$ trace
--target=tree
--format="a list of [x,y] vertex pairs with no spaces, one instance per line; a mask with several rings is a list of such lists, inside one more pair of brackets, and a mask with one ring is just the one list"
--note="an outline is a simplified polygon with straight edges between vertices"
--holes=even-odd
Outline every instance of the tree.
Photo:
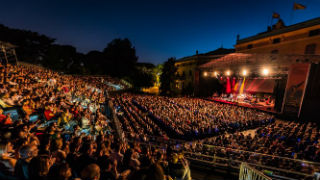
[[81,74],[85,75],[90,74],[90,72],[89,68],[85,65],[85,61],[86,59],[84,54],[80,53],[76,53],[72,60],[67,65],[65,71],[66,73],[75,74]]
[[89,51],[85,56],[84,66],[90,71],[90,74],[97,74],[102,75],[100,74],[105,74],[106,70],[104,69],[106,68],[104,64],[105,64],[106,58],[104,54],[102,52],[98,51]]
[[176,88],[175,87],[176,73],[177,69],[174,64],[175,64],[175,58],[170,58],[164,63],[162,73],[160,77],[160,83],[161,81],[160,90],[161,95],[174,95],[175,93]]
[[54,43],[55,39],[48,37],[44,35],[40,35],[39,33],[25,30],[21,30],[17,29],[9,28],[3,25],[0,25],[0,41],[8,42],[12,44],[17,46],[16,50],[18,58],[18,60],[23,61],[25,61],[33,63],[39,63],[43,62],[41,61],[46,55],[48,50],[51,46]]
[[72,64],[76,61],[78,61],[78,58],[76,50],[77,49],[72,46],[66,45],[52,45],[49,49],[47,55],[44,60],[44,66],[51,68],[55,70],[59,70],[66,71],[68,66],[68,65]]
[[135,82],[139,84],[139,86],[149,86],[149,82],[152,82],[153,76],[145,72],[139,72],[135,69],[138,59],[135,49],[128,38],[122,39],[119,38],[112,40],[102,52],[96,51],[91,51],[85,55],[78,53],[74,47],[66,45],[61,45],[53,44],[56,40],[36,32],[29,31],[10,28],[0,24],[0,41],[8,42],[17,46],[16,51],[18,56],[18,60],[25,61],[36,64],[40,64],[52,69],[67,72],[65,73],[94,74],[105,74],[121,78],[132,76],[144,78],[144,83],[136,81],[140,79],[135,79]]
[[152,87],[154,84],[156,80],[156,78],[153,72],[155,67],[153,64],[147,63],[138,63],[135,67],[134,71],[133,72],[130,76],[129,78],[129,82],[133,85],[135,89],[140,90],[141,88],[145,88]]
[[130,39],[124,38],[126,39],[122,39],[118,38],[120,39],[115,39],[109,43],[105,49],[103,50],[106,60],[103,65],[104,65],[104,68],[108,71],[105,73],[118,77],[124,77],[130,75],[134,71],[134,67],[137,62],[138,58],[136,55],[136,51],[129,40]]
[[156,66],[153,70],[154,75],[156,79],[155,82],[156,80],[155,84],[156,82],[155,86],[160,87],[160,83],[161,85],[160,81],[160,77],[162,73],[163,68],[163,64],[160,64]]

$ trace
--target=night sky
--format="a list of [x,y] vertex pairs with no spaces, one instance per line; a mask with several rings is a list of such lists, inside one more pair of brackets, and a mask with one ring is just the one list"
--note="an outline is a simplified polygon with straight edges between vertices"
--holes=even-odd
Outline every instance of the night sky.
[[195,54],[197,49],[201,54],[221,47],[232,48],[235,43],[237,33],[242,38],[253,35],[266,30],[271,21],[272,11],[278,12],[286,25],[293,24],[314,18],[320,17],[320,0],[296,0],[296,2],[305,5],[307,9],[295,11],[292,20],[290,20],[294,0],[200,0],[196,1],[182,0],[148,0],[144,1],[132,0],[125,1],[89,0],[26,0],[20,1],[8,0],[1,2],[0,13],[0,23],[13,28],[32,30],[56,39],[58,44],[66,44],[75,46],[79,52],[86,53],[91,50],[103,50],[110,41],[115,38],[129,38],[135,47],[139,58],[139,62],[150,62],[155,64],[162,63],[170,57],[180,58],[186,56]]

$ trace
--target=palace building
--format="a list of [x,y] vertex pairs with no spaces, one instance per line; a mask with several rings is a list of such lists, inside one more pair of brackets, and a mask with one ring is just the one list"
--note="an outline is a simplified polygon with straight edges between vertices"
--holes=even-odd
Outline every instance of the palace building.
[[280,20],[271,28],[269,27],[267,31],[253,36],[241,39],[237,39],[235,47],[237,53],[259,53],[282,54],[291,54],[289,55],[298,54],[298,55],[305,54],[320,54],[320,18],[316,18],[311,20],[289,26],[285,26],[282,20]]
[[195,84],[195,80],[199,75],[196,70],[201,65],[230,53],[234,52],[234,49],[230,49],[222,48],[222,47],[212,51],[202,54],[198,54],[198,52],[194,55],[186,57],[179,59],[175,62],[175,65],[177,69],[177,74],[176,87],[181,95],[183,93],[186,94],[191,94],[194,92]]

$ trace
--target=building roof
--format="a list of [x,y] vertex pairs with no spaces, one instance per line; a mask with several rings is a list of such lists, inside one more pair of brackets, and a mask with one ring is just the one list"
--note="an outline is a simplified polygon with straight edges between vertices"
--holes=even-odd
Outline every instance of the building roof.
[[201,60],[205,60],[215,58],[221,57],[221,55],[223,55],[235,52],[235,49],[219,48],[217,49],[206,53],[200,54],[197,55],[197,54],[190,56],[184,57],[177,60],[175,61],[178,62],[182,62],[186,61],[193,60],[198,57],[200,61]]
[[235,52],[235,49],[229,49],[223,48],[219,48],[213,51],[208,52],[202,55],[223,55]]
[[305,28],[310,27],[317,25],[320,25],[320,16],[319,18],[315,18],[310,20],[299,23],[284,27],[280,29],[276,29],[269,31],[263,32],[253,36],[241,39],[237,41],[237,44],[240,44],[264,38],[272,36],[289,32],[294,31]]
[[219,68],[239,67],[239,65],[254,66],[267,65],[274,65],[278,66],[278,65],[291,63],[302,62],[319,62],[320,58],[320,55],[303,55],[295,54],[291,55],[269,54],[258,54],[236,53],[232,53],[224,56],[220,58],[215,59],[200,66],[200,68],[204,69]]

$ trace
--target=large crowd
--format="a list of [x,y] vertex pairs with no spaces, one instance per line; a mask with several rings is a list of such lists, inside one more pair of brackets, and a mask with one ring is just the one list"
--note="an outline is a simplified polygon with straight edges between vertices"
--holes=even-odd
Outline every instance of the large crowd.
[[[195,139],[199,139],[216,135],[226,132],[231,132],[242,131],[246,129],[257,127],[274,122],[274,116],[252,109],[251,109],[212,102],[196,98],[170,98],[158,96],[124,94],[115,97],[116,101],[125,102],[126,105],[130,104],[130,113],[136,113],[141,114],[141,112],[146,113],[140,122],[146,125],[149,124],[151,118],[156,124],[156,128],[161,127],[169,137],[187,140]],[[126,106],[115,107],[117,108],[126,112]]]
[[122,125],[122,128],[126,134],[129,139],[140,140],[144,142],[146,142],[150,141],[150,137],[162,137],[168,139],[168,137],[165,131],[164,131],[149,117],[147,113],[146,113],[141,110],[126,98],[118,98],[116,99],[115,100],[115,104],[114,104],[118,112],[117,114]]
[[253,131],[245,133],[239,132],[232,134],[224,134],[216,137],[210,138],[200,141],[193,142],[192,144],[185,144],[184,150],[191,153],[187,155],[188,157],[199,158],[204,158],[197,155],[207,155],[213,157],[217,156],[220,157],[244,162],[248,162],[257,165],[266,166],[270,168],[277,168],[285,170],[280,174],[290,173],[295,174],[303,173],[308,174],[312,174],[319,171],[320,162],[319,161],[320,155],[319,138],[320,134],[319,127],[313,123],[302,123],[281,121],[262,127],[260,127]]
[[[115,107],[123,129],[128,132],[127,138],[135,137],[143,142],[150,141],[150,136],[160,136],[165,143],[169,144],[171,139],[177,139],[190,140],[192,141],[181,142],[180,148],[185,152],[187,157],[195,159],[204,160],[209,162],[220,161],[214,157],[220,157],[221,164],[229,164],[238,167],[242,161],[257,165],[261,168],[266,168],[278,174],[300,178],[318,171],[320,157],[319,136],[320,135],[319,126],[313,123],[297,122],[275,121],[274,116],[254,109],[223,104],[196,98],[172,98],[146,95],[126,94],[122,94],[114,97]],[[250,133],[243,133],[248,129]]]
[[[254,109],[213,102],[197,98],[174,98],[126,93],[117,94],[112,98],[108,98],[108,91],[115,90],[114,84],[120,82],[109,77],[76,76],[66,75],[36,66],[24,66],[18,65],[0,69],[0,179],[28,180],[35,179],[81,179],[85,180],[150,179],[160,180],[177,178],[184,180],[191,180],[191,174],[188,162],[186,158],[239,166],[239,162],[246,162],[264,167],[283,169],[289,172],[296,172],[310,174],[318,170],[320,155],[319,144],[320,130],[318,124],[310,123],[275,121],[274,116]],[[117,125],[113,120],[114,116],[118,119],[125,138],[116,131]],[[158,141],[165,142],[159,146]]]
[[301,159],[318,162],[320,161],[320,134],[319,127],[312,123],[281,122],[258,128],[254,134],[255,135],[239,133],[228,135],[222,135],[215,138],[205,140],[203,143],[218,146],[229,148],[268,154],[273,155],[290,158]]
[[171,179],[177,177],[181,179],[192,179],[188,163],[180,153],[171,147],[165,149],[157,149],[147,145],[141,145],[137,143],[124,143],[115,134],[113,126],[106,113],[107,97],[106,91],[108,86],[104,79],[100,79],[96,77],[81,77],[65,75],[39,67],[9,66],[7,69],[1,69],[0,90],[0,122],[1,126],[0,137],[0,179],[32,180],[37,179],[73,179],[94,180],[105,179],[109,180],[122,179]]

